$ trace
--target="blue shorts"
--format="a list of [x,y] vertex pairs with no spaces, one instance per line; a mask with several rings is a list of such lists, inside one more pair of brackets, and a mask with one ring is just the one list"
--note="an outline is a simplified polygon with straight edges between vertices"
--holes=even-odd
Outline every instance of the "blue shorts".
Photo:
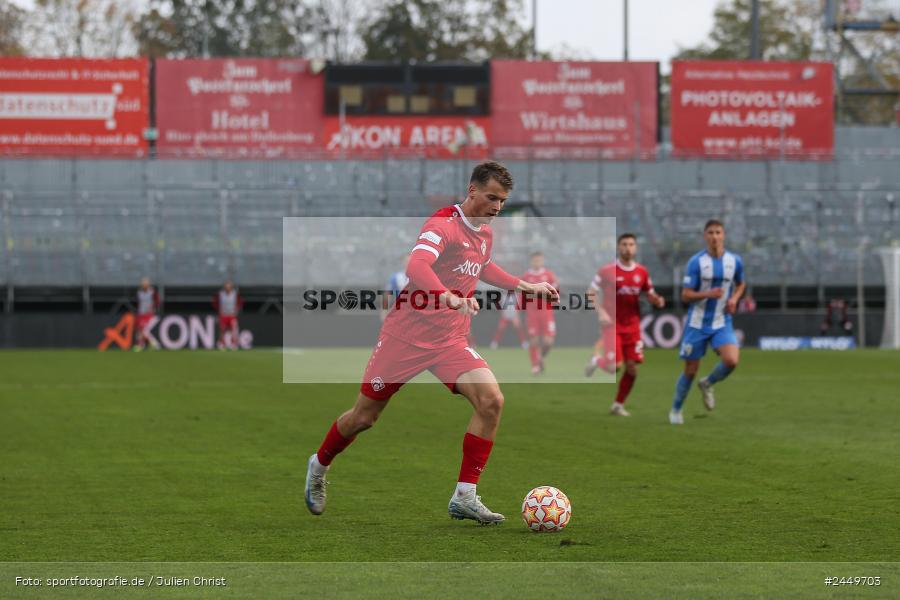
[[708,343],[712,345],[713,349],[717,349],[722,346],[730,344],[738,345],[738,341],[732,326],[728,325],[711,332],[704,332],[703,330],[691,327],[685,328],[680,348],[679,357],[684,360],[699,360],[705,355]]

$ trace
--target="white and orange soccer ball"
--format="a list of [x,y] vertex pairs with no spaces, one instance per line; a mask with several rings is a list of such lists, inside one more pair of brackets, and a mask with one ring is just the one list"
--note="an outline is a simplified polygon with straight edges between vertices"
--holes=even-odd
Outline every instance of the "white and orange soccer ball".
[[535,532],[556,532],[566,527],[570,521],[572,512],[571,504],[567,496],[559,489],[549,486],[540,486],[531,490],[525,497],[522,507],[522,518],[528,528]]

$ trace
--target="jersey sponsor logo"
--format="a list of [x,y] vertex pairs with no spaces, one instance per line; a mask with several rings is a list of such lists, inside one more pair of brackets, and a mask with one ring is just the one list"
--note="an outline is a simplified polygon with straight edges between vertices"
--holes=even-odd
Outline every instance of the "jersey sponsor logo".
[[374,391],[378,392],[385,388],[385,383],[381,377],[374,377],[370,383]]
[[616,293],[619,295],[630,296],[636,296],[640,295],[641,291],[641,287],[629,286],[622,286],[617,289]]
[[481,268],[482,268],[481,264],[472,261],[467,259],[465,262],[459,265],[453,269],[453,272],[459,272],[465,275],[476,277],[480,275]]
[[423,239],[428,241],[436,245],[440,245],[442,240],[441,236],[440,236],[435,233],[431,231],[427,231],[422,233],[419,237],[419,239]]

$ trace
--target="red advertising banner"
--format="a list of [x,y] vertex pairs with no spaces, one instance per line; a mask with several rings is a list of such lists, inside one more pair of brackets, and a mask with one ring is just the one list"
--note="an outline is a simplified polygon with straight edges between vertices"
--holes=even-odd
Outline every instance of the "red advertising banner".
[[342,123],[340,117],[327,117],[324,122],[323,139],[326,150],[330,155],[364,158],[383,158],[387,156],[424,156],[432,158],[487,158],[489,152],[491,127],[489,117],[431,116],[347,116]]
[[156,65],[156,110],[159,135],[157,146],[160,156],[284,157],[321,149],[320,134],[322,122],[323,82],[321,76],[311,72],[309,62],[304,59],[192,59],[188,60],[157,60]]
[[146,154],[147,143],[143,135],[148,125],[148,62],[141,59],[98,60],[86,59],[42,59],[1,57],[0,62],[0,153],[33,156],[122,156],[139,157]]
[[495,147],[501,152],[518,149],[529,152],[535,149],[556,149],[569,155],[573,149],[602,150],[605,154],[622,155],[653,154],[657,145],[658,123],[658,64],[649,62],[601,62],[493,61],[492,66],[492,125]]
[[675,61],[673,67],[671,81],[671,131],[673,154],[681,156],[744,158],[765,158],[780,157],[814,159],[831,158],[834,150],[833,85],[832,64],[823,62],[695,61]]

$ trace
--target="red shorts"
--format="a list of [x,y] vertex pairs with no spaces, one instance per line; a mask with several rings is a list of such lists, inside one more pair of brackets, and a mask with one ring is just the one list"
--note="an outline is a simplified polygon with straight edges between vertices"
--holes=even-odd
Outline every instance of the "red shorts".
[[463,340],[447,347],[432,349],[418,347],[392,336],[382,333],[370,358],[362,379],[361,392],[369,398],[386,401],[408,381],[427,369],[453,392],[458,393],[454,384],[462,374],[478,368],[489,368],[487,362]]
[[518,326],[519,324],[519,317],[518,312],[511,312],[503,311],[501,314],[501,320],[504,320]]
[[529,337],[555,337],[556,333],[555,316],[552,311],[544,310],[533,310],[526,310],[526,325]]
[[220,328],[224,331],[233,329],[237,327],[237,317],[232,315],[232,316],[219,315],[219,324]]
[[604,330],[603,338],[604,356],[609,362],[614,359],[617,364],[626,360],[638,363],[642,363],[644,359],[643,352],[643,344],[640,331],[621,331],[614,327],[609,327]]
[[146,329],[150,322],[155,316],[152,312],[147,314],[138,314],[136,317],[136,326],[138,331],[141,332]]

